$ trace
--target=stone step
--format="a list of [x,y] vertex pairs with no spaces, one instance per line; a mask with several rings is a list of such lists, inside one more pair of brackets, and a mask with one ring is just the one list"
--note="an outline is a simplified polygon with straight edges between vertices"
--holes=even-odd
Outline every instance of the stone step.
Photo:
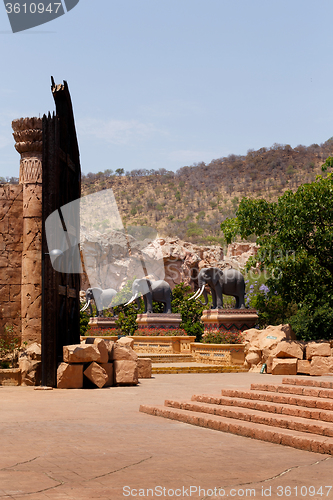
[[153,374],[166,374],[189,373],[225,373],[236,372],[234,373],[243,372],[247,372],[248,370],[241,366],[232,365],[232,366],[215,365],[211,365],[207,364],[203,366],[195,366],[195,362],[192,366],[170,366],[166,365],[162,367],[160,365],[159,367],[153,366],[152,371]]
[[333,389],[333,378],[332,381],[314,379],[310,377],[306,378],[291,378],[287,377],[282,379],[282,384],[307,386],[314,387],[319,387],[329,389]]
[[282,384],[281,385],[269,384],[251,384],[251,390],[274,392],[287,394],[308,396],[316,398],[320,398],[333,399],[333,389],[329,389],[318,387],[311,387],[307,386]]
[[310,408],[333,411],[333,401],[322,398],[315,398],[308,396],[303,396],[297,395],[263,391],[248,390],[222,389],[222,395],[227,397],[249,399],[277,403],[295,405]]
[[137,353],[139,358],[149,358],[151,359],[153,363],[177,363],[182,362],[191,363],[196,361],[194,357],[193,358],[191,354],[175,354],[169,353],[171,354],[155,353]]
[[245,421],[227,417],[188,410],[164,406],[160,406],[140,405],[140,411],[153,415],[171,419],[186,423],[224,432],[235,434],[242,436],[292,447],[308,451],[333,455],[333,438],[315,434],[302,432],[285,428],[276,428],[260,423]]
[[216,404],[193,401],[185,401],[181,402],[170,400],[166,400],[164,406],[201,413],[208,413],[214,415],[261,424],[267,425],[271,427],[276,427],[325,436],[333,438],[333,424],[317,420],[313,420],[284,414],[273,414],[263,411],[250,408],[239,408],[231,406],[224,406]]
[[287,404],[283,404],[249,399],[245,399],[234,397],[234,398],[217,395],[193,395],[191,400],[203,403],[222,405],[233,407],[248,408],[254,410],[258,410],[274,414],[290,415],[307,419],[320,420],[324,422],[333,422],[333,411],[309,408]]

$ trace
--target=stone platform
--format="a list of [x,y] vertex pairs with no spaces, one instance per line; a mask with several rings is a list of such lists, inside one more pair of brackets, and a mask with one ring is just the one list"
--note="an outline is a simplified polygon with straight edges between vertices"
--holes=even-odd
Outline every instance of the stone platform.
[[166,314],[168,313],[145,313],[143,314],[138,314],[136,320],[138,324],[139,329],[142,328],[157,328],[174,329],[178,329],[180,325],[181,321],[181,315],[174,313]]
[[205,333],[218,330],[233,333],[238,333],[255,327],[258,321],[258,316],[255,309],[212,309],[208,310],[204,310],[201,319],[205,327]]
[[117,318],[111,317],[90,317],[89,325],[91,328],[106,329],[117,329],[117,324],[116,326],[115,319]]

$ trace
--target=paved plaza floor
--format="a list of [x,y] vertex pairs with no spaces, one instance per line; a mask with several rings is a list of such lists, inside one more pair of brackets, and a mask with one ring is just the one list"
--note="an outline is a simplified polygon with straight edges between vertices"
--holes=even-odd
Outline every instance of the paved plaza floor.
[[283,377],[248,373],[192,374],[156,375],[151,379],[141,380],[139,386],[89,390],[57,390],[43,391],[28,387],[0,387],[0,499],[34,500],[59,499],[69,500],[143,498],[193,498],[197,499],[216,498],[294,498],[333,499],[333,457],[304,451],[189,425],[138,412],[140,404],[163,404],[165,399],[189,399],[194,394],[219,394],[222,388],[249,388],[252,382],[280,383]]

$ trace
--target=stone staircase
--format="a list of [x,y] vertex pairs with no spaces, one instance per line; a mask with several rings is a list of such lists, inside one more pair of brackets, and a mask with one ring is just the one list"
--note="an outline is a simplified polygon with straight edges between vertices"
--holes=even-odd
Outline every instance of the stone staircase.
[[190,401],[180,401],[166,400],[164,406],[156,406],[140,405],[140,411],[142,412],[224,432],[230,433],[313,452],[333,455],[333,381],[324,381],[310,378],[284,378],[281,385],[271,384],[251,384],[251,390],[223,389],[221,395],[193,395]]
[[152,361],[152,363],[193,363],[195,360],[191,354],[161,353],[137,353],[139,358],[141,357],[146,358],[150,358]]
[[248,370],[241,365],[217,365],[200,363],[199,364],[191,354],[180,354],[142,353],[138,353],[138,358],[150,358],[152,361],[152,374],[166,374],[189,373],[213,373],[236,372],[247,372]]

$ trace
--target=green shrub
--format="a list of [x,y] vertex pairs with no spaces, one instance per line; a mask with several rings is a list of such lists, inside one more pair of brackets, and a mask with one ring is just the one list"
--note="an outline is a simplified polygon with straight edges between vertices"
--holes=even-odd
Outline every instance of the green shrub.
[[[15,334],[13,325],[8,325],[6,324],[0,338],[0,356],[2,367],[9,367],[8,364],[14,365],[14,358],[15,352],[19,347],[19,338]],[[10,357],[10,361],[7,359],[2,359]]]
[[306,341],[313,341],[325,339],[330,341],[333,337],[333,309],[329,304],[324,304],[314,309],[311,305],[306,304],[299,308],[295,315],[291,316],[288,321],[296,335],[297,340]]
[[213,330],[208,332],[204,333],[201,341],[202,343],[213,344],[241,344],[243,341],[242,333],[238,332],[230,332],[226,331],[216,330],[216,326]]
[[173,294],[172,309],[173,313],[180,313],[182,318],[180,328],[184,329],[188,335],[195,336],[198,343],[200,341],[204,330],[204,326],[200,319],[202,315],[202,311],[210,306],[204,306],[200,304],[200,302],[193,300],[189,301],[188,298],[192,294],[190,286],[185,286],[184,283],[181,283],[173,289]]
[[84,336],[87,335],[91,327],[89,325],[90,316],[85,311],[83,312],[80,311],[80,336]]

